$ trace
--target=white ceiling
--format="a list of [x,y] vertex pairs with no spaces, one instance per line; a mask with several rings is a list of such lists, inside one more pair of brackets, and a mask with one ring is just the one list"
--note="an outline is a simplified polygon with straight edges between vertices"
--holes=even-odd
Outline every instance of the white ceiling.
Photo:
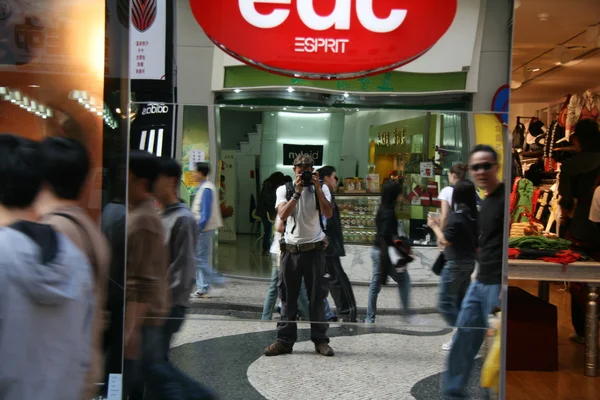
[[[515,10],[512,64],[512,80],[522,82],[522,86],[512,91],[511,103],[536,103],[553,102],[568,93],[582,93],[586,88],[600,88],[600,42],[597,38],[600,34],[600,0],[520,0],[520,6]],[[598,34],[595,41],[587,30],[594,25],[598,28]],[[547,21],[540,21],[539,14],[547,14]],[[535,72],[527,69],[539,68],[542,70]]]

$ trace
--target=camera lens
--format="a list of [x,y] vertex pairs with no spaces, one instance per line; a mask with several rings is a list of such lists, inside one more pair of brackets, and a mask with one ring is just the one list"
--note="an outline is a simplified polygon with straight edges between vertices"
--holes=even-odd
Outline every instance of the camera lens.
[[305,186],[311,184],[312,180],[312,173],[309,171],[303,171],[301,175],[301,178]]

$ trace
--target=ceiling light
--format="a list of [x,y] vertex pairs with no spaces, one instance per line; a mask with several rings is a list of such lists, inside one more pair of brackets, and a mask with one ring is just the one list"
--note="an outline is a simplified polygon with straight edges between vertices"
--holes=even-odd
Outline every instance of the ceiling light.
[[254,109],[254,107],[250,107],[250,109]]
[[283,110],[286,111],[288,109],[285,107],[283,107]]
[[116,113],[119,114],[121,113],[121,109],[117,107],[115,110]]
[[294,88],[290,86],[290,88],[289,86],[286,90],[290,93],[294,92],[295,90]]
[[515,0],[514,3],[514,8],[515,10],[519,8],[521,5],[521,0]]
[[320,108],[316,110],[319,112],[322,110]]
[[537,67],[529,67],[531,68],[527,68],[527,70],[533,72],[537,72],[541,70],[541,68]]
[[235,93],[239,93],[243,90],[237,88],[235,89],[234,90]]
[[346,92],[342,95],[346,98],[350,97],[348,96],[350,95]]
[[510,88],[513,89],[518,89],[522,84],[522,82],[520,81],[515,80],[511,80],[510,84]]
[[550,16],[550,14],[546,13],[541,13],[537,15],[538,20],[541,22],[547,22],[549,20]]
[[28,85],[28,87],[33,88],[38,88],[41,86],[37,85],[31,84],[33,85]]

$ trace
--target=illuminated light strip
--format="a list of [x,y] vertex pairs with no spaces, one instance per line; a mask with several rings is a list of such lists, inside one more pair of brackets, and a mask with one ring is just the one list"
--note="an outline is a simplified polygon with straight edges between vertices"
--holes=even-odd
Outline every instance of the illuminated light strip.
[[145,144],[146,140],[147,132],[145,129],[143,132],[142,130],[142,135],[140,141],[139,149],[143,151],[145,150]]
[[156,131],[153,129],[151,129],[150,132],[149,143],[148,152],[152,154],[154,153],[155,135]]
[[158,136],[157,151],[156,155],[159,157],[163,156],[162,155],[163,140],[163,136],[164,128],[163,130],[162,128],[158,130]]

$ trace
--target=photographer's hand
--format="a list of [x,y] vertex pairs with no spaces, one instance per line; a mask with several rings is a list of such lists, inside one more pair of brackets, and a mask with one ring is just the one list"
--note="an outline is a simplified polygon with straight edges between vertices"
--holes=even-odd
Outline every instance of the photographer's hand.
[[301,174],[297,174],[296,177],[294,184],[295,184],[295,192],[301,195],[303,190],[304,185],[301,176]]
[[322,187],[319,174],[315,172],[315,173],[312,174],[312,184],[314,185],[315,189],[317,192],[322,191]]

